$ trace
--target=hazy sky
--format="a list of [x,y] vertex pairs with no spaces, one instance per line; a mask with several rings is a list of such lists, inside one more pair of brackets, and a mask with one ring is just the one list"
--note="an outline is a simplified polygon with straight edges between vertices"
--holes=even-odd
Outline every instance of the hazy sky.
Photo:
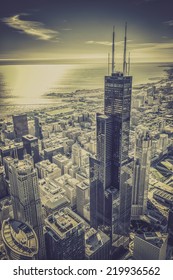
[[0,19],[0,33],[1,38],[0,51],[0,59],[42,59],[87,58],[95,58],[106,59],[108,53],[111,49],[112,26],[115,25],[116,37],[116,59],[118,60],[122,57],[123,49],[124,25],[126,20],[128,23],[128,50],[131,54],[131,60],[135,62],[140,61],[146,62],[151,61],[173,61],[173,0],[167,0],[91,0],[29,0],[1,0]]

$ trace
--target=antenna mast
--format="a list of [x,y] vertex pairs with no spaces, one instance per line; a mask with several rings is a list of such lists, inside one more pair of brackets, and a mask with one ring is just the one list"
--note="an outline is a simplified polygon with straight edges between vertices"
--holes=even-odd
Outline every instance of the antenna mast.
[[114,73],[115,64],[114,60],[114,56],[115,42],[115,26],[113,26],[113,32],[112,45],[112,73]]
[[125,24],[125,30],[124,45],[124,51],[123,66],[123,74],[126,75],[127,68],[126,70],[127,67],[126,62],[126,52],[127,38],[127,21]]
[[108,75],[109,77],[110,69],[110,53],[108,53]]
[[128,77],[130,74],[130,53],[129,51],[128,64]]

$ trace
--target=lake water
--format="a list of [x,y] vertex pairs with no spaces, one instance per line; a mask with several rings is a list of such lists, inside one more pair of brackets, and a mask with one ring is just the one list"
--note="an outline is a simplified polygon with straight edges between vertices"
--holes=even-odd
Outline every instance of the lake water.
[[[34,65],[0,65],[0,105],[12,105],[43,104],[57,102],[46,96],[46,94],[56,92],[65,93],[85,89],[91,89],[104,88],[104,76],[108,74],[107,67],[105,64],[98,63],[94,64],[74,64]],[[163,64],[157,63],[137,63],[131,65],[131,74],[133,77],[133,85],[150,82],[161,79],[165,74],[164,67],[159,67]],[[117,65],[117,70],[121,70],[120,65]]]

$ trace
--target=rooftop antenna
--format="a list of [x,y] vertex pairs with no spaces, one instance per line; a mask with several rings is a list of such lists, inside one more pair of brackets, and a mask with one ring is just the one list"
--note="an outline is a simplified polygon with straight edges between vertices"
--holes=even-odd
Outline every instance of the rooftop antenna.
[[110,69],[110,53],[108,53],[108,75],[109,77]]
[[115,42],[115,26],[113,26],[113,32],[112,45],[112,73],[114,73],[115,62],[114,61],[114,56]]
[[125,24],[125,30],[124,45],[124,51],[123,66],[123,75],[127,75],[126,74],[127,69],[125,68],[127,68],[126,65],[126,52],[127,38],[127,21]]
[[130,53],[129,51],[128,64],[128,77],[130,74]]

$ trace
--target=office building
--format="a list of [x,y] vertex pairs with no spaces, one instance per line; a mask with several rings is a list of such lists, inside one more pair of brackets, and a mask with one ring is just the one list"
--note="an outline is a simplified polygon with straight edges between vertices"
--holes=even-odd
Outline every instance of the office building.
[[46,225],[46,231],[45,235],[46,245],[47,258],[51,260],[80,260],[85,258],[85,240],[84,235],[83,222],[80,217],[68,208],[64,208],[58,212],[56,212],[48,217],[45,221]]
[[56,178],[61,176],[61,171],[59,167],[54,163],[52,163],[48,160],[44,160],[39,162],[35,165],[36,169],[37,167],[38,177],[42,179],[47,177],[52,178],[56,177]]
[[168,218],[168,222],[167,231],[168,232],[171,237],[172,235],[172,240],[173,238],[173,206],[172,209],[169,210]]
[[81,155],[82,157],[81,152],[81,145],[80,147],[79,142],[78,144],[77,142],[73,144],[72,147],[72,162],[73,164],[79,166],[77,167],[81,167]]
[[167,153],[168,145],[168,134],[163,134],[165,133],[161,134],[160,133],[159,144],[159,148],[162,153],[163,151],[163,154]]
[[105,225],[105,228],[109,228],[110,236],[113,241],[117,239],[119,235],[128,236],[130,224],[132,192],[132,160],[128,157],[129,143],[130,121],[132,86],[132,76],[127,75],[126,50],[126,27],[125,30],[124,57],[123,72],[116,72],[114,68],[114,30],[113,33],[112,56],[112,74],[105,77],[104,106],[104,114],[96,114],[96,127],[97,147],[96,158],[90,158],[90,205],[91,225],[95,228],[101,225]]
[[34,121],[35,131],[35,135],[38,139],[42,140],[40,139],[43,139],[42,130],[42,122],[40,117],[38,116],[34,116]]
[[4,196],[8,195],[7,181],[6,183],[5,179],[4,169],[1,165],[0,167],[0,199],[6,197]]
[[80,216],[84,217],[84,207],[89,201],[89,187],[88,180],[84,180],[86,181],[81,182],[76,185],[76,200],[77,212]]
[[3,163],[5,157],[9,156],[14,158],[23,159],[23,151],[24,153],[23,143],[21,142],[16,143],[12,142],[13,143],[3,146],[1,146],[0,150],[1,162]]
[[166,259],[167,243],[168,238],[168,234],[156,232],[156,233],[151,232],[147,233],[148,232],[145,233],[136,235],[134,239],[134,248],[133,257],[137,260],[164,260]]
[[168,260],[169,259],[172,259],[173,255],[173,208],[169,210],[168,219],[167,229],[168,237],[167,255]]
[[1,234],[2,232],[2,239],[9,259],[14,260],[32,260],[37,259],[38,249],[38,240],[36,235],[34,231],[28,224],[12,219],[8,219],[3,222],[2,227]]
[[22,138],[22,136],[27,135],[29,133],[28,126],[27,114],[23,114],[19,115],[15,115],[11,116],[13,117],[13,122],[15,138],[18,140],[21,140]]
[[106,260],[110,259],[110,251],[111,245],[110,238],[104,233],[100,230],[96,230],[93,228],[89,228],[91,229],[86,230],[85,235],[85,259],[90,260]]
[[27,222],[33,229],[36,233],[38,237],[39,242],[39,246],[38,259],[45,259],[45,246],[43,232],[43,224],[41,204],[40,197],[37,173],[33,166],[32,158],[28,155],[23,159],[25,160],[20,161],[16,159],[10,165],[9,171],[10,187],[11,196],[13,209],[14,219],[24,222]]
[[56,164],[61,170],[61,175],[64,175],[64,169],[65,165],[69,162],[69,157],[68,159],[65,155],[59,154],[56,155],[52,157],[52,162]]
[[30,155],[31,155],[34,161],[34,163],[37,163],[38,162],[40,157],[39,154],[38,138],[34,136],[27,134],[29,135],[22,136],[23,145],[24,151],[25,152]]
[[139,219],[140,215],[143,215],[147,213],[147,204],[148,194],[149,174],[150,170],[151,154],[151,137],[149,132],[147,128],[141,125],[136,128],[135,143],[134,167],[133,182],[133,188],[132,209],[132,219]]
[[64,153],[64,149],[63,145],[59,144],[58,145],[44,149],[44,157],[45,161],[47,159],[52,162],[52,160],[53,156],[54,156],[60,153],[62,154]]

